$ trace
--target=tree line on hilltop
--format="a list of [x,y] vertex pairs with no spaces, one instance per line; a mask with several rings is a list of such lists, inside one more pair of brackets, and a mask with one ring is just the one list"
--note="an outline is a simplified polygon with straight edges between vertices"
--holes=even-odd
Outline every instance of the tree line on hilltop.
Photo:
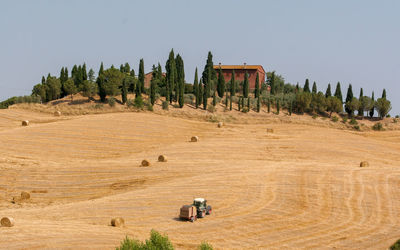
[[145,94],[149,96],[149,106],[154,105],[157,99],[164,98],[163,108],[168,108],[168,103],[181,108],[187,103],[191,104],[197,108],[213,111],[216,105],[222,102],[228,111],[233,109],[233,104],[237,105],[238,111],[247,112],[252,109],[259,112],[262,106],[266,106],[269,112],[275,107],[277,114],[282,109],[287,109],[289,113],[328,113],[330,117],[333,112],[340,113],[344,110],[350,118],[356,115],[373,117],[376,110],[380,118],[386,117],[391,109],[391,103],[386,97],[386,90],[384,89],[381,98],[375,99],[373,91],[371,97],[364,95],[362,87],[358,99],[353,95],[352,84],[348,86],[346,98],[343,99],[340,82],[337,82],[334,94],[329,83],[325,93],[318,91],[315,81],[310,87],[310,81],[306,79],[304,86],[294,85],[285,82],[284,78],[274,72],[267,72],[267,80],[259,79],[258,72],[256,77],[255,90],[249,91],[249,77],[246,71],[243,82],[235,80],[235,73],[232,69],[231,79],[227,82],[220,67],[217,71],[214,67],[212,52],[208,53],[206,63],[200,77],[196,67],[193,84],[185,83],[184,59],[178,53],[176,57],[172,48],[165,65],[165,75],[160,64],[152,66],[152,77],[149,88],[145,88],[144,60],[140,59],[137,77],[134,69],[127,63],[120,65],[119,69],[112,66],[106,70],[102,62],[96,77],[93,68],[87,71],[86,64],[74,65],[69,75],[68,67],[62,67],[58,77],[49,74],[33,87],[32,96],[20,97],[14,97],[0,103],[0,107],[6,107],[14,103],[23,102],[47,102],[68,96],[73,100],[73,95],[79,92],[93,101],[97,95],[102,103],[116,96],[121,95],[122,104],[128,103],[128,93],[135,94],[135,103],[143,103],[141,95]]

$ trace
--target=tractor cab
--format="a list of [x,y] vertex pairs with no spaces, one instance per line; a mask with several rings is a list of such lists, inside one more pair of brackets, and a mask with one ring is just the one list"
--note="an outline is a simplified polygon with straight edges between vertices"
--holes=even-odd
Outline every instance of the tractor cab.
[[212,210],[211,206],[207,206],[206,202],[208,201],[203,198],[195,198],[193,202],[193,206],[195,206],[197,210],[197,215],[199,218],[203,218],[205,215],[209,215],[210,214]]

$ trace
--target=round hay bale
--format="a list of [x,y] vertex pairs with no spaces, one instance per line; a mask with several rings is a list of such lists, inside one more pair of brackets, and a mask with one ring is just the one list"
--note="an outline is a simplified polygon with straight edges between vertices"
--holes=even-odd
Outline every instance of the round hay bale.
[[142,159],[141,165],[146,167],[150,166],[150,162],[148,160],[144,159],[143,161]]
[[267,133],[274,133],[274,130],[271,128],[267,128]]
[[28,126],[29,125],[29,121],[28,120],[24,120],[23,122],[22,120],[22,126]]
[[223,124],[222,122],[218,122],[218,128],[220,128],[224,125]]
[[366,161],[362,161],[361,163],[360,161],[360,167],[368,167],[369,165],[370,164]]
[[54,116],[61,116],[61,112],[59,111],[55,111],[54,114]]
[[191,137],[191,142],[198,142],[199,139],[198,136],[195,136]]
[[124,219],[120,217],[116,217],[118,218],[112,218],[111,221],[111,225],[114,227],[123,227],[124,225]]
[[0,222],[2,227],[10,227],[14,226],[14,219],[10,217],[4,217],[0,220],[2,221]]
[[30,199],[30,194],[28,192],[22,191],[21,194],[21,198],[22,200],[26,200]]
[[158,160],[160,162],[167,162],[167,159],[165,155],[159,155]]

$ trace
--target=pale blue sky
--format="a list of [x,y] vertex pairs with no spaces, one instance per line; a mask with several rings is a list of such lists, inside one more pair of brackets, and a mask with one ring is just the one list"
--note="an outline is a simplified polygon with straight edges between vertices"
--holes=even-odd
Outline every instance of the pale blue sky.
[[349,82],[353,85],[353,92],[358,98],[360,86],[364,88],[364,94],[370,95],[373,89],[380,98],[383,88],[387,89],[388,99],[392,100],[392,115],[400,114],[400,76],[400,1],[394,0],[351,0],[331,1],[325,0],[227,1],[89,1],[9,1],[1,0],[0,5],[0,101],[15,95],[26,95],[31,93],[32,86],[41,81],[41,76],[49,73],[58,75],[62,66],[67,66],[70,71],[73,65],[85,62],[97,72],[101,61],[108,67],[112,64],[117,66],[128,61],[137,71],[140,58],[144,58],[146,72],[150,70],[152,64],[161,63],[163,67],[171,48],[182,55],[185,63],[186,81],[193,82],[195,66],[203,70],[208,50],[213,51],[214,63],[233,64],[262,64],[267,71],[274,70],[283,75],[288,82],[304,84],[306,78],[317,82],[318,89],[325,90],[329,81],[334,87],[339,80],[345,96]]

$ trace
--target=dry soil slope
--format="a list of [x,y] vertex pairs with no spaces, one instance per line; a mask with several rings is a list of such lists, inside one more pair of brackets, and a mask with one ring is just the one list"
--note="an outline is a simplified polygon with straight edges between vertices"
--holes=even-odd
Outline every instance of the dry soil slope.
[[[77,117],[52,123],[4,129],[0,132],[0,189],[3,194],[0,198],[0,216],[13,216],[17,222],[14,228],[0,228],[2,248],[41,248],[45,247],[70,248],[114,248],[126,234],[144,240],[152,228],[168,234],[177,248],[192,248],[205,239],[217,248],[295,248],[385,248],[400,236],[400,188],[400,175],[398,163],[400,156],[400,144],[391,138],[400,136],[400,132],[359,133],[312,126],[287,124],[228,125],[219,130],[215,124],[142,113],[122,113]],[[177,221],[178,208],[198,196],[206,197],[214,208],[214,214],[195,223]],[[15,204],[9,202],[12,195],[18,194],[22,190],[35,191],[30,202]],[[125,217],[126,228],[113,228],[108,225],[112,216]],[[138,167],[142,158],[150,159],[153,164],[150,168]],[[168,156],[168,163],[156,163],[155,158],[161,153]],[[371,167],[361,169],[357,166],[361,160],[368,160]],[[198,143],[187,142],[193,134],[201,136]],[[275,133],[267,135],[266,128],[273,126]]]

